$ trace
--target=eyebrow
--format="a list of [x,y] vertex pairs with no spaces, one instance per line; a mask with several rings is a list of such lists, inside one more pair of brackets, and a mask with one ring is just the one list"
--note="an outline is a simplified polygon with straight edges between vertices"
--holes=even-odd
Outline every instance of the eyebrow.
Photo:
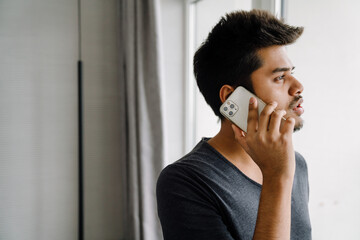
[[286,67],[282,67],[284,68],[277,68],[272,71],[272,73],[283,72],[290,71],[291,69],[291,71],[295,69],[295,67],[290,68]]

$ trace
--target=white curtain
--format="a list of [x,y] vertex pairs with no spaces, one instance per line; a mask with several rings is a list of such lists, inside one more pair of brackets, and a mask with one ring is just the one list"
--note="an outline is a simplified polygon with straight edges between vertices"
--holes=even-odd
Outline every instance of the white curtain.
[[122,135],[121,154],[123,182],[125,235],[124,240],[157,240],[162,239],[161,230],[157,215],[155,191],[157,178],[163,166],[163,122],[161,102],[161,81],[159,53],[158,8],[159,3],[155,0],[120,0],[120,52],[121,110],[121,125]]

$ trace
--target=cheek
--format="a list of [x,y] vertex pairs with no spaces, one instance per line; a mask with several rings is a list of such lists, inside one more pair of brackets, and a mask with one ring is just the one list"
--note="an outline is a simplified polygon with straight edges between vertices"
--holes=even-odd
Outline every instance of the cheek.
[[264,102],[268,104],[269,103],[276,101],[278,103],[278,107],[279,109],[283,109],[283,108],[286,104],[281,94],[277,94],[276,92],[269,90],[271,91],[265,91],[261,93],[261,96],[259,96]]
[[278,107],[279,109],[283,109],[287,111],[288,113],[289,109],[289,103],[286,99],[285,101],[281,101],[283,102],[278,101]]
[[261,81],[257,81],[253,80],[253,87],[256,95],[266,103],[268,104],[269,103],[275,101],[279,104],[278,105],[277,109],[288,109],[288,104],[289,104],[287,96],[287,94],[284,94],[284,90],[283,87],[274,84],[271,79],[267,79],[263,77],[261,78],[262,80]]
[[275,101],[278,103],[277,109],[282,109],[287,111],[288,113],[289,107],[289,103],[288,99],[281,95],[282,94],[277,94],[273,92],[268,92],[267,94],[263,94],[262,97],[258,96],[266,103],[268,103],[267,104],[272,102]]

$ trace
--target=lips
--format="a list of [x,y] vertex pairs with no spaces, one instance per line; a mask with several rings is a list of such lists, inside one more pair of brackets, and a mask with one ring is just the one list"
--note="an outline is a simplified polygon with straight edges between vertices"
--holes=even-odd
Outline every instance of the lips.
[[301,97],[294,105],[296,106],[291,109],[296,113],[296,114],[300,116],[301,115],[304,113],[304,110],[301,104],[303,103],[303,99]]

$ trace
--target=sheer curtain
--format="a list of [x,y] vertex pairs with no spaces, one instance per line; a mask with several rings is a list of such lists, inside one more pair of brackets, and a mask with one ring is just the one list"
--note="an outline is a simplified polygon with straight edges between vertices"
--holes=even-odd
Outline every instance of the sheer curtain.
[[120,0],[120,52],[121,120],[122,139],[121,151],[124,202],[123,200],[124,212],[125,234],[124,239],[139,240],[137,239],[157,240],[162,238],[160,225],[157,216],[155,189],[157,178],[163,166],[163,122],[161,102],[161,80],[158,42],[159,38],[157,17],[159,4],[157,0]]

